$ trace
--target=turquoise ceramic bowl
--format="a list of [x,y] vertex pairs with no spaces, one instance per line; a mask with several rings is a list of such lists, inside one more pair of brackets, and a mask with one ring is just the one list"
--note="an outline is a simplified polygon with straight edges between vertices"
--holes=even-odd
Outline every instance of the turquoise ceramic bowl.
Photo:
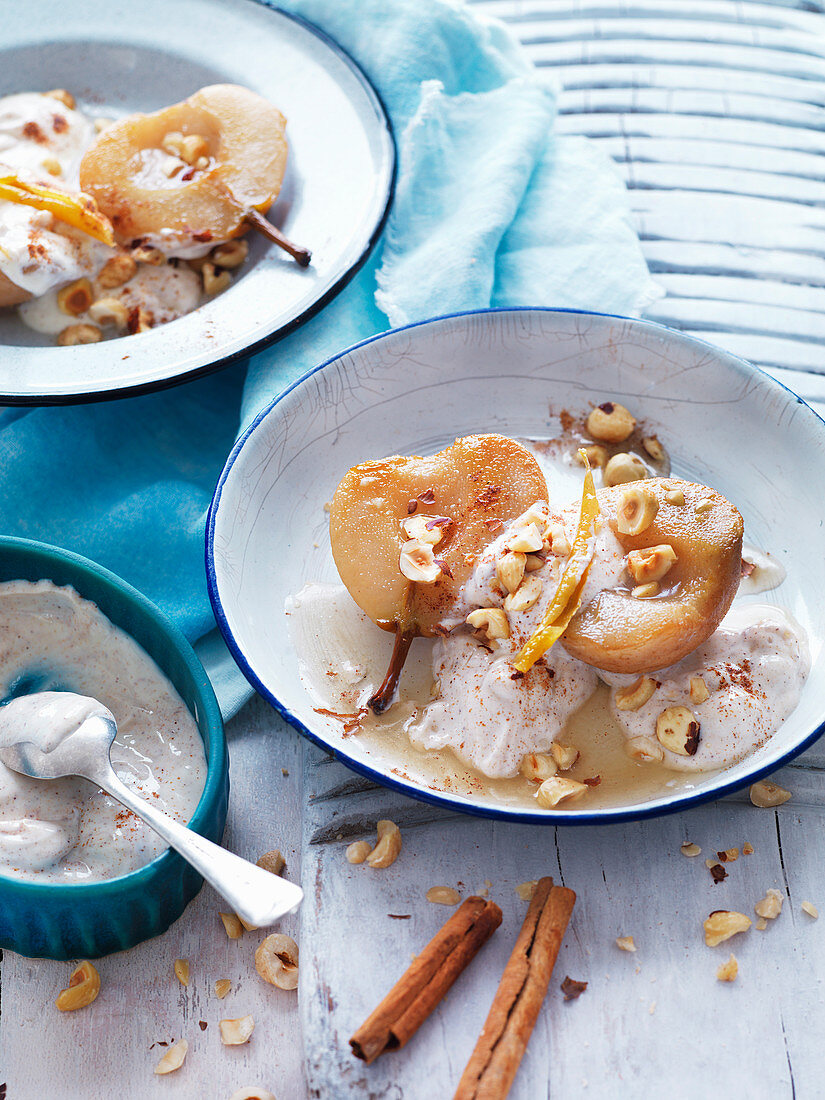
[[[203,880],[177,853],[169,850],[138,870],[108,881],[86,884],[33,883],[0,875],[0,948],[13,950],[25,956],[64,959],[97,957],[127,948],[165,931],[180,915],[199,890]],[[167,675],[193,714],[204,741],[208,767],[205,787],[189,826],[214,842],[220,841],[226,820],[229,786],[227,750],[220,712],[210,682],[195,653],[180,631],[145,597],[114,574],[73,553],[33,541],[0,536],[0,581],[47,579],[60,586],[70,585],[84,598],[94,602],[110,621],[133,637]]]

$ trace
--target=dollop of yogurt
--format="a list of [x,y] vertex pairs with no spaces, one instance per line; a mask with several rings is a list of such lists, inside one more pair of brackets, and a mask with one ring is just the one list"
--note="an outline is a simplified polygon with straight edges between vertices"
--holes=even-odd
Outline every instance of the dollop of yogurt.
[[[810,668],[810,659],[806,636],[787,614],[776,606],[751,604],[732,608],[710,639],[674,666],[648,675],[657,685],[650,699],[636,711],[620,710],[615,703],[617,690],[638,678],[601,672],[600,676],[611,686],[611,705],[617,721],[629,738],[644,736],[656,741],[656,718],[667,707],[684,706],[691,711],[700,725],[698,746],[694,755],[685,756],[665,749],[665,766],[686,771],[712,770],[735,763],[762,743],[775,732],[797,705]],[[691,693],[691,679],[701,678],[709,696],[699,703]]]
[[[108,707],[119,724],[110,755],[115,772],[123,782],[180,821],[187,822],[199,800],[206,774],[205,752],[196,723],[170,681],[132,638],[111,624],[95,605],[80,598],[73,589],[42,582],[11,581],[0,585],[0,699],[12,699],[0,708],[0,745],[31,739],[42,751],[50,751],[92,714]],[[0,764],[0,875],[55,882],[100,881],[140,867],[162,852],[165,845],[153,830],[90,782],[74,777],[51,780],[31,779]]]
[[[433,650],[433,673],[438,692],[421,717],[406,728],[411,740],[425,749],[451,747],[459,757],[493,779],[515,775],[525,754],[546,751],[562,732],[571,714],[594,692],[598,679],[595,671],[557,645],[523,675],[512,664],[515,655],[540,624],[557,591],[575,533],[577,514],[574,507],[555,514],[545,502],[538,502],[515,520],[486,548],[458,597],[456,613],[449,616],[450,623],[462,622],[473,608],[506,607],[510,637],[486,644],[465,633],[439,639]],[[526,530],[553,532],[543,547],[538,547],[534,570],[525,576],[538,594],[529,607],[510,600],[496,573],[497,562]],[[589,600],[604,588],[616,583],[624,571],[622,548],[607,524],[603,524],[593,540],[591,565],[582,599]]]
[[433,670],[438,687],[439,696],[427,705],[422,716],[405,727],[412,742],[427,750],[451,747],[458,757],[492,778],[515,775],[525,754],[547,751],[564,727],[568,717],[593,693],[598,679],[594,671],[558,647],[523,675],[511,664],[517,648],[507,643],[494,652],[470,635],[459,634],[439,640],[434,647]]
[[21,741],[30,742],[41,751],[47,753],[52,751],[68,737],[77,731],[88,718],[96,715],[105,716],[110,712],[95,699],[69,692],[45,691],[17,697],[0,707],[0,747],[6,747]]

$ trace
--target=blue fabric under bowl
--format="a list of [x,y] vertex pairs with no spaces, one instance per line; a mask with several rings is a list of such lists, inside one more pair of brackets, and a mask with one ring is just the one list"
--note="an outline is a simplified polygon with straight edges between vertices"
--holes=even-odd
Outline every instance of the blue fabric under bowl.
[[[174,851],[169,850],[142,868],[113,880],[84,884],[38,883],[6,877],[0,871],[0,948],[13,950],[25,956],[64,959],[97,957],[128,948],[163,932],[176,920],[201,887],[203,879]],[[113,573],[76,554],[30,540],[0,536],[0,581],[48,579],[58,586],[70,585],[84,598],[95,603],[111,622],[135,639],[167,675],[194,716],[204,742],[208,766],[205,786],[189,827],[215,842],[221,839],[226,819],[229,788],[228,756],[220,712],[210,682],[195,653],[180,631],[147,599]]]

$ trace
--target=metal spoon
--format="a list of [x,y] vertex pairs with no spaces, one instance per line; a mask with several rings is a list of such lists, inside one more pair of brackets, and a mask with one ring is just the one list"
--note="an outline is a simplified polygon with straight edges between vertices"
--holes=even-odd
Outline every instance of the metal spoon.
[[[0,761],[13,770],[37,779],[55,779],[70,776],[81,776],[96,784],[141,818],[192,865],[226,900],[239,917],[255,927],[266,927],[297,908],[304,897],[300,887],[231,853],[187,828],[134,793],[115,774],[110,761],[110,749],[117,733],[116,721],[110,711],[100,703],[92,714],[47,752],[40,749],[32,741],[22,740],[0,748]],[[70,693],[65,693],[67,703],[82,703],[84,698]]]

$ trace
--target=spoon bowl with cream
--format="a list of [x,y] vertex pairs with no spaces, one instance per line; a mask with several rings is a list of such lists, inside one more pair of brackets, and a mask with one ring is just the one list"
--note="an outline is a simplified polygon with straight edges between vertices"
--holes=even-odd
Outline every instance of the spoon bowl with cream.
[[55,780],[79,776],[91,781],[138,816],[198,870],[248,924],[264,928],[298,907],[304,895],[299,887],[243,859],[183,827],[171,817],[151,805],[118,778],[111,764],[110,751],[118,730],[112,712],[96,700],[69,692],[43,692],[19,697],[0,708],[0,760],[8,768],[37,780]]
[[[105,708],[117,721],[117,734],[110,751],[113,769],[124,787],[172,817],[182,827],[218,842],[224,828],[228,787],[226,748],[219,709],[204,669],[186,640],[153,604],[114,574],[72,553],[27,540],[0,537],[0,685],[2,741],[34,740],[41,750],[54,749],[68,733]],[[59,958],[92,957],[123,949],[165,930],[197,892],[203,880],[156,832],[94,782],[71,776],[45,781],[19,774],[0,761],[0,946],[25,955]]]

